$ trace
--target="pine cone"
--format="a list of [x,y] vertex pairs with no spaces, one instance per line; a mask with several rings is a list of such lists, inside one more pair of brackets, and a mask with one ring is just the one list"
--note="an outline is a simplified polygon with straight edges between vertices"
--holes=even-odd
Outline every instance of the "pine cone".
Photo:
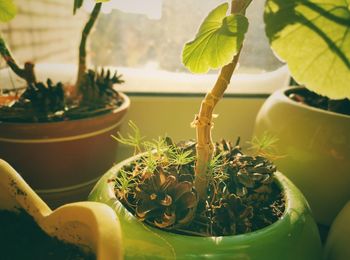
[[272,175],[276,170],[276,166],[266,158],[259,156],[252,156],[244,155],[239,146],[238,145],[239,140],[237,141],[237,145],[233,147],[231,143],[222,139],[221,143],[217,143],[217,154],[222,154],[226,162],[229,162],[226,168],[230,178],[227,185],[230,192],[238,195],[242,197],[248,194],[248,192],[265,193],[271,193],[271,183],[273,182]]
[[184,175],[170,174],[166,172],[159,166],[152,175],[147,177],[142,184],[137,187],[136,197],[137,201],[136,210],[136,215],[142,220],[161,228],[172,228],[186,225],[193,219],[198,201],[197,195],[193,188],[192,177],[188,175]]
[[228,175],[228,179],[225,183],[224,188],[220,191],[220,195],[216,194],[217,197],[223,197],[219,201],[214,203],[209,207],[212,212],[213,233],[225,235],[250,232],[256,228],[254,224],[257,220],[264,226],[271,224],[267,219],[259,219],[260,213],[264,210],[271,204],[270,198],[273,191],[273,175],[277,167],[264,157],[258,156],[248,156],[243,154],[238,145],[233,147],[229,142],[223,141],[216,145],[218,154],[222,156],[226,166],[224,170]]
[[115,84],[120,84],[124,82],[121,78],[121,75],[117,75],[117,71],[112,75],[109,69],[105,74],[105,69],[102,69],[101,72],[96,72],[92,70],[87,71],[84,76],[83,84],[80,86],[82,90],[82,103],[88,105],[92,107],[99,107],[116,103],[119,105],[123,102],[122,101],[117,91],[113,88]]
[[235,184],[228,188],[231,189],[229,190],[244,197],[247,193],[247,189],[259,193],[270,193],[271,191],[270,184],[273,182],[272,175],[276,170],[276,168],[271,162],[264,158],[259,156],[256,157],[243,155],[238,155],[231,163],[230,172],[229,170],[231,180],[230,183]]
[[[49,121],[52,119],[59,118],[64,112],[65,108],[64,91],[62,83],[53,84],[49,78],[46,85],[42,82],[34,83],[28,85],[28,86],[22,94],[18,101],[13,104],[11,108],[12,111],[18,111],[18,114],[14,113],[12,115],[14,120],[29,122],[36,122]],[[8,118],[9,122],[12,118]]]
[[253,207],[250,206],[243,203],[240,197],[234,194],[229,194],[224,198],[220,199],[219,204],[213,208],[213,228],[218,231],[218,234],[223,235],[232,235],[238,233],[243,233],[250,232],[252,227],[251,220],[253,217]]

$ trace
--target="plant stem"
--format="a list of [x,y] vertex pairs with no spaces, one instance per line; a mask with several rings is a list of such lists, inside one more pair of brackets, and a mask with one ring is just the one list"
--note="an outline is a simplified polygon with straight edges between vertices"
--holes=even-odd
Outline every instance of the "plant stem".
[[86,70],[86,44],[88,36],[92,29],[99,14],[101,9],[102,3],[96,3],[90,16],[90,17],[83,30],[80,44],[79,49],[79,61],[78,74],[76,84],[76,86],[79,90],[83,76]]
[[20,68],[17,64],[12,55],[4,40],[0,34],[0,53],[2,57],[3,57],[7,64],[16,75],[25,80],[29,84],[35,83],[36,79],[34,71],[34,64],[30,62],[26,62],[24,65],[24,68]]
[[[206,94],[205,98],[202,100],[199,113],[195,118],[193,124],[196,128],[196,139],[197,137],[196,153],[197,159],[195,169],[195,187],[201,201],[205,201],[207,194],[207,189],[208,183],[207,172],[208,164],[212,158],[214,153],[214,145],[212,139],[211,131],[213,126],[212,119],[213,110],[218,102],[222,97],[230,82],[231,77],[237,65],[242,46],[234,57],[231,63],[227,64],[222,68],[218,78],[214,86],[210,92]],[[245,10],[252,0],[232,0],[231,12],[232,14],[245,13]]]

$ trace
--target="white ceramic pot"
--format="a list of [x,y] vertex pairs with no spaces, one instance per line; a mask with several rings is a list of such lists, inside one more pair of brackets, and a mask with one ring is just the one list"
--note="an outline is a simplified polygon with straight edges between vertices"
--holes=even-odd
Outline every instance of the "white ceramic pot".
[[266,101],[258,114],[255,126],[254,135],[259,137],[267,133],[271,134],[279,139],[276,145],[276,149],[280,155],[285,156],[276,161],[278,168],[297,185],[304,194],[310,205],[316,219],[320,224],[330,225],[336,216],[350,198],[350,116],[345,115],[322,110],[298,103],[288,98],[287,95],[292,89],[281,89],[272,94]]

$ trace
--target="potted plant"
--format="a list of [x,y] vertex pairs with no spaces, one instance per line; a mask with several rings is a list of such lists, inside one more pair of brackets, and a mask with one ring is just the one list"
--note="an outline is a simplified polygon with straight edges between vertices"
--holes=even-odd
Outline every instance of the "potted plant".
[[350,198],[350,171],[350,89],[349,84],[350,78],[349,67],[350,51],[347,43],[349,39],[348,31],[350,23],[348,3],[337,1],[328,6],[327,1],[285,1],[269,0],[266,5],[265,14],[266,32],[273,49],[282,60],[286,61],[295,80],[307,88],[295,88],[279,90],[271,95],[262,107],[257,117],[254,134],[258,136],[268,132],[277,138],[276,148],[284,157],[276,161],[277,167],[299,187],[309,202],[317,222],[324,225],[329,226],[339,212]]
[[[118,130],[130,104],[128,97],[115,89],[115,84],[123,83],[121,76],[108,70],[87,70],[86,59],[86,44],[88,36],[98,16],[102,5],[101,1],[97,1],[83,30],[79,50],[79,64],[77,80],[74,85],[64,85],[60,83],[53,83],[49,78],[46,83],[36,81],[34,70],[34,64],[27,62],[22,69],[16,62],[3,38],[0,38],[0,53],[14,73],[26,81],[26,87],[14,98],[18,100],[8,102],[0,107],[0,157],[14,165],[26,180],[46,202],[55,207],[69,201],[75,201],[85,199],[89,191],[100,177],[100,172],[108,169],[114,162],[116,155],[117,143],[110,142],[110,135]],[[15,10],[12,1],[5,1],[6,5],[1,10],[0,18],[5,21],[15,15]],[[81,6],[83,1],[74,1],[74,12]]]
[[239,147],[239,139],[234,145],[224,140],[213,144],[211,137],[213,109],[223,95],[238,61],[248,23],[245,12],[251,0],[232,0],[231,5],[231,13],[227,15],[229,4],[223,3],[210,12],[201,25],[195,39],[185,45],[183,52],[183,62],[192,72],[206,72],[211,68],[217,69],[222,67],[214,87],[206,95],[192,125],[196,128],[197,140],[175,144],[168,136],[152,142],[144,142],[139,130],[134,124],[129,123],[135,133],[127,137],[119,135],[116,139],[135,148],[135,154],[145,151],[115,166],[105,174],[89,195],[89,200],[103,202],[113,207],[121,222],[125,258],[195,259],[208,257],[218,259],[321,259],[321,246],[316,224],[312,217],[306,201],[296,187],[276,169],[271,161],[259,155],[245,155]]
[[5,259],[88,259],[108,260],[122,259],[122,252],[120,226],[115,214],[110,208],[103,204],[91,202],[78,202],[65,205],[53,211],[40,198],[29,186],[23,179],[7,162],[0,160],[0,210],[1,228],[0,240],[1,256]]

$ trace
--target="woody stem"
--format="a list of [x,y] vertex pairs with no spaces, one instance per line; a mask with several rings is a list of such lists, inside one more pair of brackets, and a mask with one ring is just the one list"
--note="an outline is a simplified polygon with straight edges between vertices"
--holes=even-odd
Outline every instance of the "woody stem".
[[[218,78],[214,86],[209,93],[208,92],[203,100],[202,100],[199,112],[195,119],[194,123],[196,130],[197,145],[196,146],[196,153],[197,159],[195,167],[195,187],[201,201],[205,201],[207,194],[208,179],[207,176],[207,167],[214,154],[214,144],[212,140],[211,129],[212,131],[212,117],[215,106],[222,97],[230,82],[233,73],[238,63],[238,61],[241,51],[241,47],[230,63],[224,66],[221,70]],[[231,14],[244,13],[251,0],[232,0]]]

